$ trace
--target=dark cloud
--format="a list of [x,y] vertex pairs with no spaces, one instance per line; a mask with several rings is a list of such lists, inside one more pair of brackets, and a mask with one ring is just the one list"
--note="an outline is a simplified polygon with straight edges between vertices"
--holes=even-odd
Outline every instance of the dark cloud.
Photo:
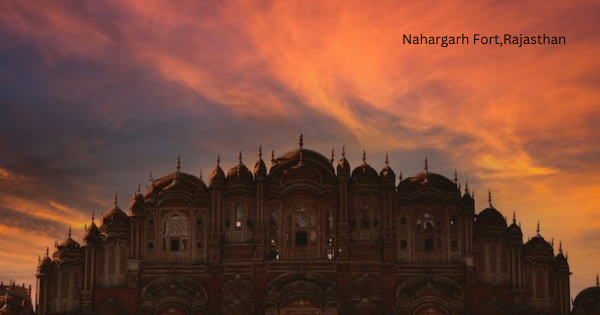
[[36,234],[53,238],[60,240],[65,239],[68,227],[61,222],[35,217],[30,214],[12,210],[3,206],[0,206],[0,213],[2,213],[2,224],[26,231],[30,233]]

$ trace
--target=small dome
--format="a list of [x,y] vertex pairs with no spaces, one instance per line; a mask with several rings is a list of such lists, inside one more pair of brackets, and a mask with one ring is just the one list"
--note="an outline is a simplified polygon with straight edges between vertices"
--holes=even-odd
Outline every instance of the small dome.
[[555,260],[557,264],[557,266],[563,267],[567,267],[568,269],[568,261],[564,255],[563,254],[561,250],[557,255],[556,254]]
[[338,176],[341,175],[349,175],[350,173],[351,168],[349,163],[347,159],[345,157],[345,147],[343,147],[342,152],[342,157],[339,161],[337,166],[336,169]]
[[102,235],[99,229],[93,220],[90,226],[87,230],[85,235],[83,239],[88,244],[97,243],[101,241],[102,239]]
[[46,254],[39,262],[37,266],[38,270],[45,269],[46,269],[50,267],[51,261],[50,257]]
[[104,214],[102,220],[102,224],[100,228],[102,230],[108,231],[109,229],[116,228],[128,228],[128,217],[126,213],[121,210],[118,206],[117,201],[117,197],[115,194],[114,208],[110,210]]
[[383,180],[394,180],[395,182],[395,174],[393,170],[389,166],[385,166],[380,173],[380,178]]
[[522,239],[522,235],[523,236],[521,228],[514,222],[508,227],[507,231],[511,236],[512,237],[517,237]]
[[580,292],[575,298],[573,302],[573,308],[571,314],[576,315],[583,315],[600,314],[600,287],[598,277],[596,279],[596,286],[589,287]]
[[118,206],[114,206],[116,207],[112,209],[103,215],[103,225],[107,226],[112,224],[117,223],[123,222],[127,220],[127,214],[121,210]]
[[338,175],[343,174],[349,174],[350,172],[350,165],[346,158],[344,157],[342,157],[338,163],[336,170]]
[[143,208],[144,200],[144,196],[142,195],[140,190],[140,186],[138,184],[138,188],[135,194],[131,197],[130,201],[130,205],[129,209],[131,213],[142,210]]
[[351,176],[354,183],[361,184],[374,184],[378,183],[379,176],[376,170],[369,165],[364,163],[354,169]]
[[381,170],[380,175],[380,179],[383,181],[389,181],[393,183],[395,183],[395,176],[396,176],[394,172],[389,165],[388,156],[386,153],[385,164],[385,165],[383,169]]
[[526,256],[542,256],[550,258],[554,258],[554,251],[552,247],[542,236],[538,234],[529,240],[524,246],[524,252]]
[[239,158],[239,163],[228,171],[226,179],[227,184],[231,185],[246,184],[251,184],[253,180],[253,176],[251,171],[243,164],[241,152],[240,151]]
[[267,175],[267,171],[266,166],[263,160],[261,159],[255,163],[254,173],[255,177],[266,177]]
[[477,215],[477,224],[479,228],[488,227],[492,227],[502,229],[506,229],[507,225],[506,221],[503,215],[493,207],[489,207],[481,212]]
[[263,160],[262,159],[262,147],[259,146],[259,160],[255,163],[254,172],[254,176],[257,177],[266,177],[267,175],[267,169],[265,164]]
[[217,161],[217,165],[215,168],[211,173],[209,179],[209,185],[212,186],[216,184],[220,184],[224,183],[225,179],[225,175],[223,170],[221,169],[220,164],[220,159],[219,157]]
[[65,248],[79,248],[80,246],[80,244],[71,238],[71,228],[69,228],[69,230],[68,237],[64,240],[58,243],[57,246],[58,249],[61,250]]
[[355,184],[378,184],[379,176],[376,170],[366,163],[366,154],[363,150],[363,163],[354,169],[351,176],[352,179]]
[[239,164],[228,171],[226,180],[230,184],[248,184],[252,182],[253,178],[252,172],[244,165],[243,164]]

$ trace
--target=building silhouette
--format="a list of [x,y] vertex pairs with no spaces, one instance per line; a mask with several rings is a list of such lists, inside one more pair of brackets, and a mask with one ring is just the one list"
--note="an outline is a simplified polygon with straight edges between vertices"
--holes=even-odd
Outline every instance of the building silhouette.
[[25,284],[17,285],[12,279],[7,285],[0,281],[0,315],[33,315],[34,313],[33,305],[31,299],[31,286],[26,287]]
[[474,196],[466,184],[463,190],[457,181],[429,171],[426,160],[423,172],[408,178],[397,177],[386,159],[384,167],[379,173],[369,165],[364,154],[360,165],[352,169],[343,151],[339,162],[305,148],[301,136],[298,148],[272,159],[268,169],[260,151],[252,172],[244,163],[240,152],[239,162],[225,173],[218,159],[207,186],[202,177],[181,172],[179,158],[174,173],[150,181],[144,194],[138,189],[132,198],[127,212],[121,209],[116,198],[113,209],[105,212],[97,222],[93,217],[81,245],[69,236],[41,259],[37,271],[38,285],[37,314],[175,315],[228,314],[303,315],[402,314],[530,314],[565,315],[570,313],[569,265],[560,245],[557,251],[539,232],[524,244],[523,235],[514,215],[511,223],[494,207],[491,192],[488,197],[489,206],[478,213],[474,206]]

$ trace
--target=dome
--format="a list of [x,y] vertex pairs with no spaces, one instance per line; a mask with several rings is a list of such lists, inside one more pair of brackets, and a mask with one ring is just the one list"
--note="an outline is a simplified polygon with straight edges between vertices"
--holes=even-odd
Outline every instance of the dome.
[[366,162],[353,169],[351,177],[354,183],[359,184],[377,184],[378,182],[379,176],[376,170],[369,165]]
[[507,225],[506,221],[503,215],[493,207],[489,207],[482,211],[477,215],[477,226],[481,228],[486,227],[492,227],[502,229],[506,229]]
[[121,210],[118,206],[117,201],[117,197],[115,194],[114,208],[110,210],[103,215],[101,229],[107,230],[113,227],[119,227],[128,228],[128,223],[127,225],[128,218],[127,214]]
[[514,221],[508,228],[507,230],[511,237],[517,237],[522,238],[523,234],[521,229]]
[[218,157],[217,162],[217,164],[215,168],[211,173],[209,179],[209,185],[212,186],[216,184],[220,184],[224,183],[225,179],[225,175],[223,170],[221,169],[220,164],[220,157]]
[[45,269],[50,267],[51,261],[50,257],[48,255],[48,248],[46,254],[40,261],[39,261],[37,266],[38,270],[41,269]]
[[85,235],[83,239],[88,244],[97,243],[102,240],[102,236],[100,231],[99,229],[93,220],[90,226],[87,230]]
[[513,219],[511,224],[507,229],[507,231],[512,239],[517,239],[520,241],[522,241],[522,236],[523,236],[521,228],[517,225],[516,220],[516,213],[513,213]]
[[525,256],[542,256],[550,258],[554,258],[554,251],[552,247],[542,236],[538,234],[529,240],[524,246],[524,252]]
[[306,161],[322,165],[332,169],[331,163],[326,157],[319,153],[310,149],[306,149],[302,148],[303,149],[297,149],[293,151],[288,152],[277,158],[275,160],[276,165],[278,166],[286,164],[289,162],[298,161],[302,160],[304,162]]
[[411,177],[406,178],[399,183],[398,188],[399,190],[412,191],[418,190],[424,188],[431,188],[440,190],[446,192],[453,192],[458,191],[457,185],[452,181],[444,176],[434,173],[428,172],[424,172]]
[[335,178],[335,171],[331,163],[331,161],[321,154],[312,150],[300,148],[292,151],[287,152],[272,160],[273,164],[268,175],[272,179],[279,178],[290,171],[301,177],[308,174],[304,172],[297,173],[301,169],[305,170],[312,169],[311,176],[322,178]]
[[234,185],[239,184],[243,185],[247,184],[251,184],[253,180],[253,175],[251,171],[243,164],[241,152],[240,151],[239,158],[239,162],[237,166],[235,166],[228,171],[226,179],[227,184]]
[[393,170],[387,165],[381,170],[380,174],[380,178],[383,180],[394,180],[395,182],[395,174]]
[[568,262],[567,258],[563,255],[562,251],[558,251],[560,252],[556,255],[555,259],[557,266],[562,267],[564,268],[565,266],[568,270]]
[[121,210],[118,206],[114,206],[116,207],[104,214],[103,219],[103,225],[108,226],[106,225],[111,225],[114,223],[119,223],[123,222],[127,220],[127,214]]
[[386,154],[385,161],[385,165],[383,169],[381,171],[379,176],[382,181],[383,182],[388,182],[395,183],[395,174],[394,172],[389,165],[389,162],[387,152]]
[[590,287],[585,289],[578,294],[573,301],[573,305],[572,314],[577,315],[600,314],[600,285],[597,276],[596,281],[596,286]]
[[138,187],[136,193],[131,197],[129,210],[132,213],[143,209],[144,200],[144,196],[141,193],[140,189],[140,185],[138,183]]
[[145,197],[140,194],[137,194],[132,197],[132,205],[139,201],[143,204],[143,202],[148,199],[155,198],[166,193],[173,192],[182,192],[193,195],[195,193],[199,190],[205,190],[207,189],[206,185],[202,179],[193,175],[181,172],[176,172],[152,181],[151,185],[146,192]]
[[346,158],[345,159],[345,155],[344,154],[338,163],[337,168],[337,174],[339,175],[346,174],[350,174],[350,165]]
[[263,160],[261,159],[258,160],[255,165],[254,172],[255,177],[266,177],[267,175],[267,171],[266,166]]
[[80,247],[80,244],[74,240],[72,239],[71,228],[69,228],[68,237],[64,240],[58,243],[57,246],[58,249],[61,250],[65,248],[76,248]]
[[376,170],[366,163],[366,153],[367,152],[363,151],[363,158],[362,156],[363,163],[354,169],[352,172],[351,178],[355,184],[377,184],[378,182],[379,176]]

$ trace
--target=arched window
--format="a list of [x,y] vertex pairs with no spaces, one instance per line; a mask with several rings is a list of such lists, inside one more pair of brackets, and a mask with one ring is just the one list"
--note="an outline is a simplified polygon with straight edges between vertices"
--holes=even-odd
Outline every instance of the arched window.
[[177,252],[189,249],[188,248],[189,232],[189,223],[186,217],[177,213],[175,213],[170,215],[164,224],[163,231],[163,250],[167,250],[173,252]]
[[236,207],[235,212],[235,224],[234,226],[236,230],[241,230],[242,228],[244,217],[243,209],[242,208],[242,204],[238,204]]
[[432,251],[436,249],[435,243],[436,231],[436,224],[435,217],[431,214],[427,212],[418,216],[416,222],[416,232],[418,236],[419,246],[417,247],[421,250]]
[[332,260],[335,258],[334,241],[335,236],[334,227],[334,220],[333,211],[330,207],[327,211],[327,229],[326,227],[327,235],[327,242],[326,257],[328,260]]
[[366,201],[361,202],[360,215],[360,226],[361,230],[367,230],[370,228],[371,220],[368,206]]

